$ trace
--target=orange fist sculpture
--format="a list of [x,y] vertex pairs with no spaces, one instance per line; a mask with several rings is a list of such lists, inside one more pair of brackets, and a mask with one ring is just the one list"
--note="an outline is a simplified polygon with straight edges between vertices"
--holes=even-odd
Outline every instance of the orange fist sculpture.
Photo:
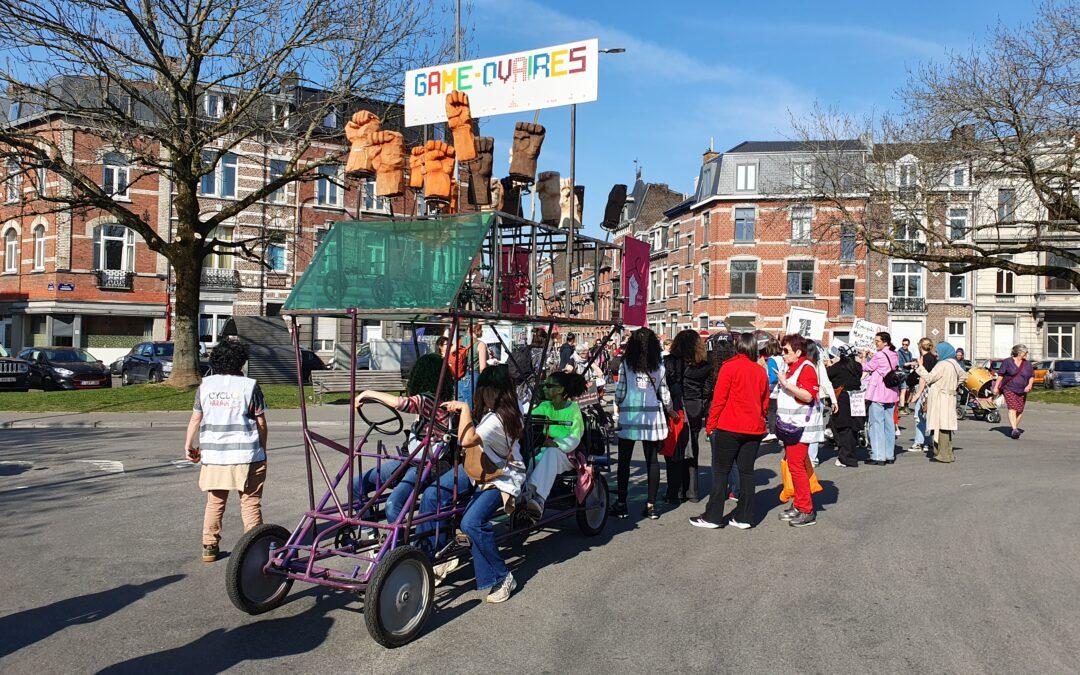
[[396,197],[403,194],[405,160],[404,159],[405,147],[403,134],[393,131],[377,131],[369,135],[369,141],[368,154],[372,161],[372,165],[376,172],[376,195],[380,197]]
[[475,141],[476,158],[464,165],[467,169],[469,182],[468,197],[470,203],[479,206],[488,205],[491,201],[491,193],[490,189],[493,164],[494,139],[490,137],[477,137]]
[[518,122],[515,127],[510,169],[509,173],[510,177],[526,183],[532,183],[535,177],[537,160],[546,132],[542,125],[537,124]]
[[537,176],[536,192],[541,208],[541,222],[546,225],[555,226],[559,223],[561,211],[560,206],[560,174],[556,172],[542,172]]
[[346,173],[350,175],[370,173],[374,171],[368,150],[370,134],[379,131],[381,127],[381,123],[378,117],[369,111],[362,110],[353,114],[352,118],[345,124],[345,134],[351,145],[346,166]]
[[451,191],[451,175],[453,170],[455,151],[454,147],[449,145],[444,142],[431,140],[426,143],[423,159],[423,180],[424,194],[427,199],[445,202],[449,203]]
[[474,160],[476,156],[472,126],[472,117],[467,93],[459,91],[453,91],[447,95],[445,105],[449,127],[452,131],[457,160],[463,162]]
[[423,161],[425,150],[424,146],[416,146],[411,149],[411,154],[409,160],[409,187],[416,190],[423,189]]

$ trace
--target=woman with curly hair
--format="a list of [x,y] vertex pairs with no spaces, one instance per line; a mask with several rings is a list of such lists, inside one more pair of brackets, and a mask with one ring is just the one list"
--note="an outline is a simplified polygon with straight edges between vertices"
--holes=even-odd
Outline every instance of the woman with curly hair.
[[640,328],[632,333],[627,343],[615,395],[619,421],[618,442],[617,499],[612,508],[612,514],[624,519],[628,514],[627,505],[630,465],[635,442],[641,441],[646,461],[648,491],[643,516],[653,520],[659,517],[655,504],[659,486],[659,471],[658,456],[662,443],[668,432],[665,410],[671,407],[671,398],[661,357],[660,343],[655,333],[647,328]]
[[544,384],[545,400],[533,409],[531,416],[545,418],[556,424],[546,426],[544,436],[526,487],[528,494],[526,507],[532,517],[538,520],[542,516],[545,504],[557,475],[573,468],[569,455],[576,450],[584,435],[584,421],[579,405],[574,400],[586,391],[586,380],[581,374],[558,371],[550,374]]
[[669,355],[664,360],[667,382],[674,409],[685,411],[687,424],[677,441],[675,454],[666,460],[668,484],[667,502],[674,504],[684,501],[699,502],[698,481],[699,436],[712,394],[714,379],[714,370],[708,358],[705,343],[697,331],[688,329],[679,332],[673,339]]

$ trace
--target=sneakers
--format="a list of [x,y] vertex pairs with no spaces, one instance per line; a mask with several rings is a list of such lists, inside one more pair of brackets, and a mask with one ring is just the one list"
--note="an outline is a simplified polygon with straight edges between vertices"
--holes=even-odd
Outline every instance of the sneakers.
[[728,521],[728,527],[733,527],[740,530],[747,530],[753,526],[748,523],[740,522],[733,518]]
[[690,524],[696,527],[707,529],[720,529],[721,525],[708,520],[703,516],[692,517],[688,519]]
[[526,504],[525,509],[529,517],[535,521],[539,521],[543,515],[544,507],[544,501],[540,499],[538,495],[533,495],[528,500]]
[[506,601],[517,587],[517,583],[512,574],[508,574],[504,579],[493,587],[487,596],[486,601],[490,603],[501,603]]
[[1013,429],[1010,434],[1012,439],[1019,439],[1021,435],[1021,433],[1019,429]]
[[729,491],[727,498],[728,501],[736,501],[739,499],[738,498],[734,493]]
[[460,566],[461,562],[461,558],[453,558],[445,562],[432,567],[435,578],[434,585],[439,586],[445,579],[445,578]]
[[909,448],[908,452],[923,452],[927,449],[921,444],[914,444]]
[[816,522],[816,513],[812,511],[808,513],[799,513],[789,520],[789,525],[793,527],[803,527],[811,525]]
[[646,504],[643,510],[642,515],[644,517],[653,520],[659,519],[659,514],[654,505],[650,504]]
[[795,517],[799,512],[798,510],[793,507],[786,509],[779,514],[779,519],[783,521],[788,521]]
[[628,518],[628,512],[627,505],[623,502],[615,502],[609,509],[609,514],[618,518]]
[[762,442],[772,442],[777,440],[777,438],[774,434],[770,433],[768,434],[762,438]]
[[204,562],[213,562],[217,560],[219,556],[219,545],[203,545],[202,560]]

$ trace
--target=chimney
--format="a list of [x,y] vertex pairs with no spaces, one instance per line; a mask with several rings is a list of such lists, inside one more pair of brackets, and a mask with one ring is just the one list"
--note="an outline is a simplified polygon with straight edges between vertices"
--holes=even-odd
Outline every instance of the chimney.
[[299,85],[300,78],[298,73],[295,71],[287,71],[281,75],[281,93],[286,93],[295,90]]
[[975,142],[975,125],[971,124],[957,126],[950,133],[950,140],[960,142]]
[[710,148],[703,153],[703,157],[702,162],[703,165],[708,163],[720,155],[721,154]]

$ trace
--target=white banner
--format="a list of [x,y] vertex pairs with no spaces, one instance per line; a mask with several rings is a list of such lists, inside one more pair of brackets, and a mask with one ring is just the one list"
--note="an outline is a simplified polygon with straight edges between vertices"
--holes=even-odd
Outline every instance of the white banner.
[[786,327],[786,334],[798,334],[807,339],[819,342],[823,339],[827,315],[827,311],[794,306],[789,309]]
[[411,126],[446,122],[445,101],[447,93],[458,90],[468,93],[472,117],[479,117],[511,113],[595,101],[598,95],[598,39],[589,39],[576,42],[493,57],[410,70],[405,74],[405,125]]
[[873,337],[879,332],[884,332],[888,329],[885,326],[861,319],[856,319],[853,324],[850,336],[850,340],[849,344],[859,352],[870,350],[874,350]]

